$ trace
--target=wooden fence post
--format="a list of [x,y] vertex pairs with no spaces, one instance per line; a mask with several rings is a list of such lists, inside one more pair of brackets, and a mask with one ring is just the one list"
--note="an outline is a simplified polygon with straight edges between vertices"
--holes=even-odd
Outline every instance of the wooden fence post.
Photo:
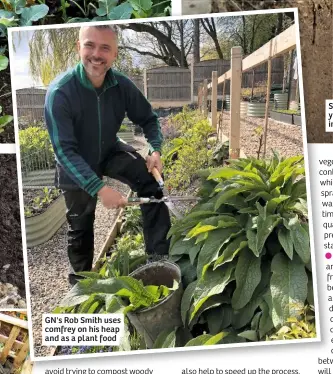
[[230,92],[231,90],[230,102],[231,107],[230,110],[231,114],[230,129],[230,145],[229,152],[230,158],[239,158],[240,152],[240,103],[241,93],[242,71],[242,48],[238,46],[236,47],[232,47],[231,52],[231,85]]
[[224,103],[225,98],[226,80],[226,74],[224,74],[223,88],[222,99],[222,104],[220,117],[219,122],[218,136],[217,140],[222,142],[222,131],[223,121]]
[[201,109],[202,105],[202,91],[203,85],[201,82],[198,87],[198,110],[200,110],[201,111],[202,107]]
[[212,127],[215,129],[217,129],[217,86],[218,80],[217,71],[213,71],[212,74],[212,83],[211,102],[211,109]]
[[268,117],[269,107],[270,95],[271,87],[272,67],[272,57],[271,59],[272,51],[272,41],[270,41],[270,48],[268,62],[268,76],[267,83],[266,102],[265,115],[264,134],[264,140],[263,157],[267,156],[266,155],[267,134],[268,128]]
[[191,67],[191,102],[193,105],[194,101],[194,62],[192,62]]
[[143,73],[144,87],[144,94],[147,99],[148,99],[148,92],[147,77],[147,71],[145,68]]
[[203,113],[205,116],[206,118],[208,115],[208,107],[207,103],[208,99],[208,80],[206,79],[204,80],[203,95]]

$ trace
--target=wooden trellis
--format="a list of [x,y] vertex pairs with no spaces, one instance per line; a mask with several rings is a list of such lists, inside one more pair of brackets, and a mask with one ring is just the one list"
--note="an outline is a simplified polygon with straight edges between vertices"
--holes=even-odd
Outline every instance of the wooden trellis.
[[[0,349],[0,362],[3,366],[8,359],[8,358],[12,358],[14,361],[14,369],[21,367],[24,362],[27,358],[29,354],[28,322],[2,313],[0,313],[0,322],[1,326],[4,323],[11,326],[11,330],[8,337],[4,335],[0,334],[0,343],[3,343],[4,345],[2,349]],[[20,333],[23,335],[22,341],[17,340],[17,338]]]
[[[266,144],[268,125],[269,99],[271,89],[272,59],[282,55],[296,48],[296,26],[293,25],[287,29],[254,52],[242,60],[241,47],[233,47],[231,55],[231,69],[219,77],[213,71],[211,84],[204,83],[199,91],[199,96],[198,105],[202,112],[206,115],[208,106],[208,91],[211,91],[212,126],[218,130],[218,125],[216,104],[217,100],[217,85],[223,83],[225,89],[225,82],[229,79],[231,83],[230,92],[230,100],[231,104],[230,111],[230,141],[229,145],[231,158],[238,158],[240,153],[240,104],[241,92],[242,74],[251,70],[264,63],[268,63],[268,76],[266,94],[265,127],[264,130],[264,149],[263,151],[264,157],[266,152]],[[222,103],[225,101],[225,90],[223,90]],[[223,114],[223,104],[220,119]]]

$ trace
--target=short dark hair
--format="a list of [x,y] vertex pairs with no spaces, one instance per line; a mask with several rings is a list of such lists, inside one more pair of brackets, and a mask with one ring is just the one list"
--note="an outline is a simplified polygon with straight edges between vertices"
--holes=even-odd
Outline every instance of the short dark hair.
[[83,29],[92,27],[101,30],[111,30],[115,35],[118,40],[118,29],[116,25],[88,25],[86,26],[81,26],[79,35],[79,39],[81,37],[81,33]]

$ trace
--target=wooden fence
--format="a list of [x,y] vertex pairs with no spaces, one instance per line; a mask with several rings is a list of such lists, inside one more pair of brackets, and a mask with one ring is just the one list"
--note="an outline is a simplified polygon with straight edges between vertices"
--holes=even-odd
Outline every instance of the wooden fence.
[[[28,322],[2,313],[0,313],[0,321],[1,325],[5,324],[11,327],[11,330],[8,337],[4,335],[0,334],[0,343],[5,344],[0,352],[0,362],[2,365],[6,362],[9,357],[15,360],[13,364],[14,369],[21,367],[27,358],[29,354],[28,324]],[[21,333],[21,337],[20,341],[16,339]]]
[[[169,105],[170,106],[180,106],[196,102],[199,85],[204,79],[211,79],[212,71],[217,71],[218,75],[221,76],[230,69],[230,61],[217,59],[205,61],[192,65],[189,69],[174,67],[161,67],[145,70],[143,75],[139,75],[130,77],[135,84],[145,95],[154,107]],[[37,87],[33,88],[16,90],[18,115],[18,118],[27,117],[29,121],[39,121],[44,119],[44,107],[46,88]],[[252,71],[243,74],[243,87],[250,87],[267,80],[267,66],[258,66]],[[273,83],[282,85],[283,79],[283,58],[279,58],[273,61],[272,72]],[[230,85],[228,81],[225,88],[225,94],[230,94]],[[222,86],[218,86],[217,94],[222,96]]]
[[[263,148],[263,154],[265,157],[268,122],[269,102],[271,90],[273,73],[272,68],[274,59],[279,58],[296,48],[296,26],[293,25],[281,33],[250,55],[243,59],[242,54],[242,48],[238,46],[231,49],[231,69],[219,76],[216,72],[212,72],[211,83],[208,84],[208,78],[201,84],[198,91],[198,105],[204,114],[208,115],[208,110],[209,92],[211,92],[211,119],[212,125],[217,131],[220,138],[218,123],[217,112],[217,87],[223,83],[224,88],[226,82],[230,81],[231,85],[230,100],[230,158],[238,158],[240,154],[240,109],[242,81],[244,73],[251,71],[259,66],[265,64],[267,68],[266,99]],[[297,84],[292,87],[292,94],[297,97]],[[225,98],[225,90],[222,96],[222,102]],[[223,108],[219,119],[223,118]],[[289,99],[292,98],[289,93]],[[293,68],[291,73],[294,73]]]

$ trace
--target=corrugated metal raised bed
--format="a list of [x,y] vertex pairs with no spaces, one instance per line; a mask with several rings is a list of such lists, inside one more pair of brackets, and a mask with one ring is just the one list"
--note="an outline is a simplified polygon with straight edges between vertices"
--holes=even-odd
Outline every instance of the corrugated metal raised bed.
[[126,142],[133,142],[134,140],[134,131],[128,131],[124,132],[120,132],[117,134],[120,139]]
[[31,217],[25,217],[26,239],[28,248],[44,243],[50,239],[58,230],[62,226],[66,219],[66,208],[64,198],[63,196],[59,196],[47,209],[46,211],[38,215]]

